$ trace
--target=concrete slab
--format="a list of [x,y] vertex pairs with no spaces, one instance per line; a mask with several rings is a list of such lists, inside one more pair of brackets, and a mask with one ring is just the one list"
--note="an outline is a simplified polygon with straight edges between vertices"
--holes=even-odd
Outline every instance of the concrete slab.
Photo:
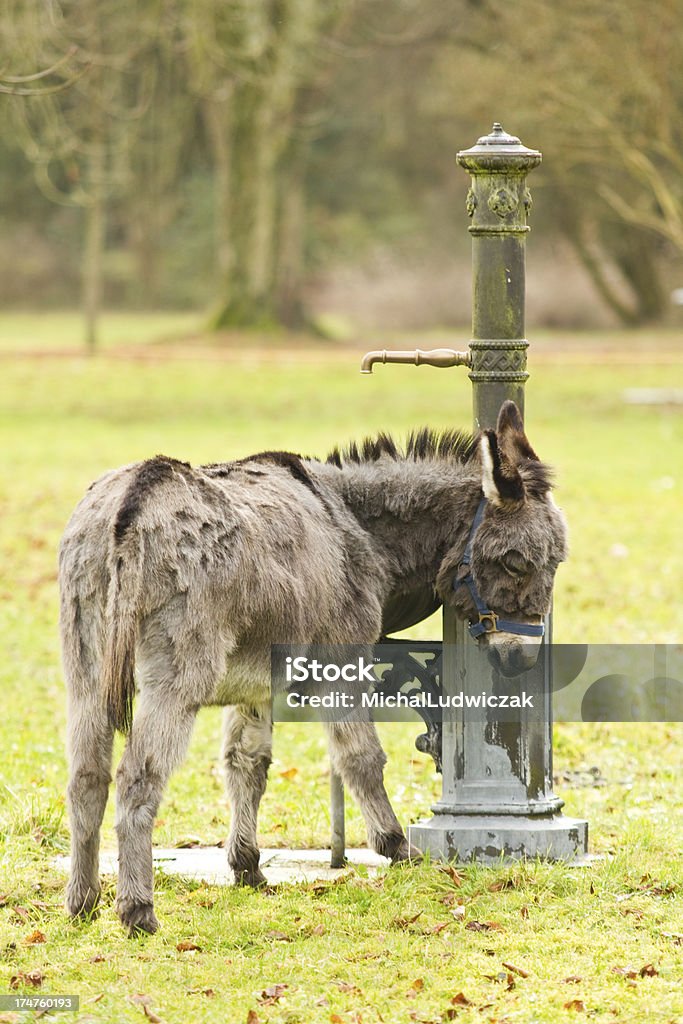
[[[330,868],[330,849],[301,850],[283,849],[261,849],[260,867],[270,885],[333,879],[345,873],[350,867],[363,866],[372,874],[390,864],[387,859],[366,848],[347,849],[347,866],[339,869]],[[155,867],[167,874],[173,874],[196,880],[201,880],[214,884],[233,884],[233,875],[227,864],[225,849],[216,847],[195,847],[182,849],[155,849],[153,855]],[[117,874],[118,865],[116,852],[101,852],[100,861],[100,874]],[[70,857],[59,857],[56,861],[58,867],[67,873],[70,865]]]

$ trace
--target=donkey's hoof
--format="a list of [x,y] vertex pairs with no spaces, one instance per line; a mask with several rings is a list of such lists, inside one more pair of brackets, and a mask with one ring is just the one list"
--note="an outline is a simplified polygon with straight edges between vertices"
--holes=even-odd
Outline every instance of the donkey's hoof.
[[265,876],[258,867],[255,869],[242,869],[244,870],[233,869],[235,885],[243,887],[249,887],[257,889],[267,886],[267,880]]
[[128,900],[117,903],[117,911],[122,924],[131,938],[142,933],[153,934],[160,928],[152,904],[140,904]]
[[95,888],[89,886],[85,888],[68,885],[65,900],[65,909],[70,916],[75,919],[87,919],[92,917],[97,908],[100,897],[100,890],[99,885]]
[[423,857],[422,851],[408,843],[407,839],[404,839],[390,860],[392,864],[409,863],[418,863],[422,861]]

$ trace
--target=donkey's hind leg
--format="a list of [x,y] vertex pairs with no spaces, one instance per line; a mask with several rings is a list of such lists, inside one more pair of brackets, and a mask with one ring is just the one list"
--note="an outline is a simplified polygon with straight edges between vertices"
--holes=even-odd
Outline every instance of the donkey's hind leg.
[[117,910],[122,923],[132,936],[137,930],[153,933],[158,926],[153,907],[153,877],[152,832],[155,818],[168,777],[185,755],[198,708],[167,687],[143,690],[128,741],[117,772],[117,800],[116,827],[119,850],[119,871],[117,897]]
[[234,873],[236,884],[258,887],[267,881],[259,868],[259,852],[257,840],[257,818],[259,805],[266,787],[268,769],[271,762],[272,738],[272,721],[269,704],[253,707],[243,706],[229,707],[225,709],[222,754],[228,796],[231,806],[231,826],[227,844],[228,862]]
[[411,859],[418,859],[421,855],[419,851],[410,847],[392,808],[384,786],[383,772],[386,759],[373,722],[363,721],[359,722],[335,722],[326,724],[332,767],[338,773],[357,801],[365,820],[370,845],[378,853],[396,862]]
[[97,694],[77,695],[72,691],[69,696],[68,717],[69,775],[67,800],[71,832],[71,867],[65,902],[68,913],[73,916],[86,916],[94,910],[100,897],[99,866],[100,830],[111,780],[111,766],[113,730],[101,700]]

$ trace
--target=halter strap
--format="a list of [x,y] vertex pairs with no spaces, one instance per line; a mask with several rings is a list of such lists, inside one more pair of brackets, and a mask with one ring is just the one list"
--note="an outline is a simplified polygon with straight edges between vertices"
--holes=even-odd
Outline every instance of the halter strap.
[[[475,640],[486,633],[502,632],[531,637],[543,637],[545,630],[544,624],[528,624],[501,618],[486,606],[477,589],[471,570],[471,561],[474,538],[484,516],[488,499],[483,495],[476,512],[466,546],[460,565],[460,569],[453,581],[453,590],[463,585],[467,586],[478,613],[478,621],[469,624],[469,633]],[[463,568],[468,571],[463,575]]]

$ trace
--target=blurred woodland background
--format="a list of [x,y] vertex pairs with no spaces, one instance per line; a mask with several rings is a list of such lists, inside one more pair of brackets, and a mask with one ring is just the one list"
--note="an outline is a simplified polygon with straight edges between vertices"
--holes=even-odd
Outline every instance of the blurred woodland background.
[[676,322],[670,291],[683,283],[683,2],[674,0],[574,0],[568,5],[542,0],[110,0],[3,0],[0,39],[0,307],[5,308],[83,308],[92,345],[101,308],[204,310],[211,327],[317,327],[322,334],[357,326],[412,328],[467,323],[470,309],[469,242],[463,205],[468,180],[453,158],[498,121],[545,157],[530,181],[534,199],[529,306],[532,322],[567,328]]

